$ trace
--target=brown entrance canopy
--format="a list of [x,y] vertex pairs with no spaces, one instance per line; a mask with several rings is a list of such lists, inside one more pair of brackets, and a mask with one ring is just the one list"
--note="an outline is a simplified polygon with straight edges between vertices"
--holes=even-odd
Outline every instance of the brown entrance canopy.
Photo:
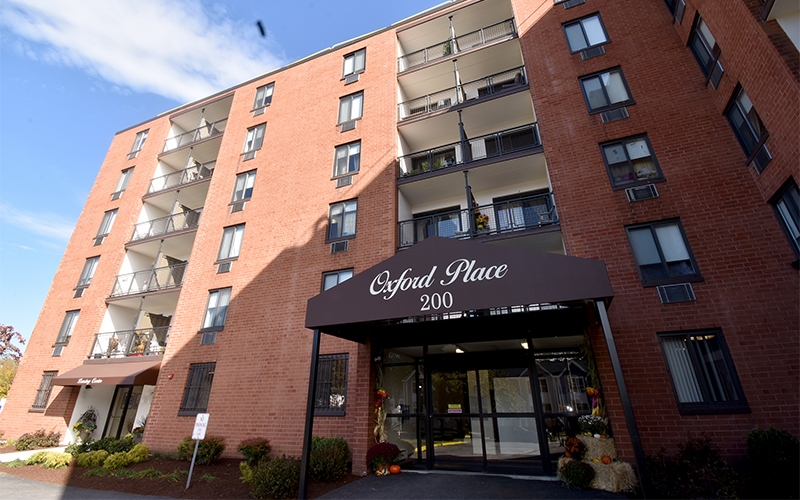
[[603,261],[553,254],[478,242],[436,237],[431,237],[362,272],[345,282],[310,299],[307,306],[306,328],[323,330],[330,326],[361,323],[442,313],[486,309],[519,305],[564,303],[577,301],[609,299],[614,295]]
[[53,379],[53,384],[65,386],[98,385],[155,385],[160,367],[160,361],[134,361],[126,359],[119,362],[93,363],[89,361],[76,368],[58,376]]

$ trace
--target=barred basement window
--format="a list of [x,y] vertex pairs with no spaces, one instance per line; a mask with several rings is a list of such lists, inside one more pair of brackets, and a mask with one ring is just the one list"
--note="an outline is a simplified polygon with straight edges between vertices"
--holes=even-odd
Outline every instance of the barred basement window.
[[193,415],[206,412],[216,364],[215,362],[193,364],[191,363],[182,402],[178,415]]
[[337,354],[335,355],[321,355],[318,360],[317,371],[315,406],[315,415],[346,415],[346,398],[348,354]]
[[58,373],[57,371],[45,371],[41,380],[39,388],[37,391],[36,397],[31,409],[33,411],[41,410],[42,411],[46,409],[52,389],[52,382]]

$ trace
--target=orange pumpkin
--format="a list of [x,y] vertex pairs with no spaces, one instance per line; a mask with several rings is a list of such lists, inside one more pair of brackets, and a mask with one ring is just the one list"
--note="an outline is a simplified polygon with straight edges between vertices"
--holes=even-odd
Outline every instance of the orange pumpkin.
[[398,474],[401,472],[401,468],[400,466],[395,464],[396,465],[391,465],[389,468],[390,473],[393,474]]
[[572,454],[568,451],[566,451],[565,454],[566,458],[572,458]]
[[612,458],[608,455],[603,455],[601,458],[602,462],[605,464],[609,464],[612,462]]

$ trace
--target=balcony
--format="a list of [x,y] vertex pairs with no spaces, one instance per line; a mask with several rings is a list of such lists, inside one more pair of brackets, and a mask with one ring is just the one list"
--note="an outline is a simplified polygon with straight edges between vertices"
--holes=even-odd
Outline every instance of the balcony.
[[170,326],[161,327],[96,334],[90,357],[95,359],[106,358],[122,358],[136,356],[162,355],[166,347]]
[[189,262],[183,262],[178,264],[121,275],[117,276],[111,297],[117,297],[180,287],[183,279],[185,270]]
[[168,152],[220,134],[224,132],[227,122],[227,118],[213,122],[208,122],[204,125],[195,129],[167,139],[164,146],[162,153]]
[[197,209],[183,212],[141,223],[136,225],[130,241],[133,242],[154,237],[166,235],[175,232],[184,230],[197,228],[202,210],[203,209]]
[[208,179],[212,177],[216,161],[212,161],[202,164],[197,162],[192,166],[185,169],[152,179],[147,194],[152,194],[178,186],[199,180]]
[[432,236],[446,237],[463,239],[530,229],[558,224],[559,221],[552,194],[546,194],[522,197],[477,207],[440,213],[398,222],[400,248],[405,248]]
[[503,21],[451,39],[447,39],[429,47],[398,57],[398,72],[402,72],[437,60],[451,57],[455,54],[516,34],[516,30],[513,18]]
[[496,94],[511,89],[523,87],[528,83],[524,66],[512,69],[454,87],[398,104],[398,117],[402,120],[449,108],[449,107],[486,96]]
[[542,146],[537,122],[518,127],[466,140],[464,146],[459,142],[449,144],[404,156],[399,158],[399,178],[403,178],[444,169],[471,162],[494,157],[498,157]]

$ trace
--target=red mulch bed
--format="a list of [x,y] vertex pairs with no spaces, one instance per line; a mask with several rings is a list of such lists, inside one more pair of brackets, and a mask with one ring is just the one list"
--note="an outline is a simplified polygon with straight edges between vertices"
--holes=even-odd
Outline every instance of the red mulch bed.
[[[0,463],[0,472],[26,479],[95,490],[107,490],[144,495],[157,495],[175,498],[196,499],[250,499],[250,484],[240,481],[239,459],[220,459],[212,465],[195,465],[190,486],[187,491],[186,486],[190,462],[158,458],[151,458],[144,462],[130,465],[127,469],[138,471],[153,468],[167,474],[179,470],[186,471],[187,474],[180,474],[178,482],[171,482],[164,477],[154,479],[144,478],[85,476],[87,468],[77,467],[74,462],[69,467],[60,469],[47,469],[41,466],[21,466],[13,469]],[[328,492],[361,478],[351,474],[333,483],[310,483],[308,492],[311,499],[319,498]],[[0,448],[0,453],[17,451],[11,447]]]

